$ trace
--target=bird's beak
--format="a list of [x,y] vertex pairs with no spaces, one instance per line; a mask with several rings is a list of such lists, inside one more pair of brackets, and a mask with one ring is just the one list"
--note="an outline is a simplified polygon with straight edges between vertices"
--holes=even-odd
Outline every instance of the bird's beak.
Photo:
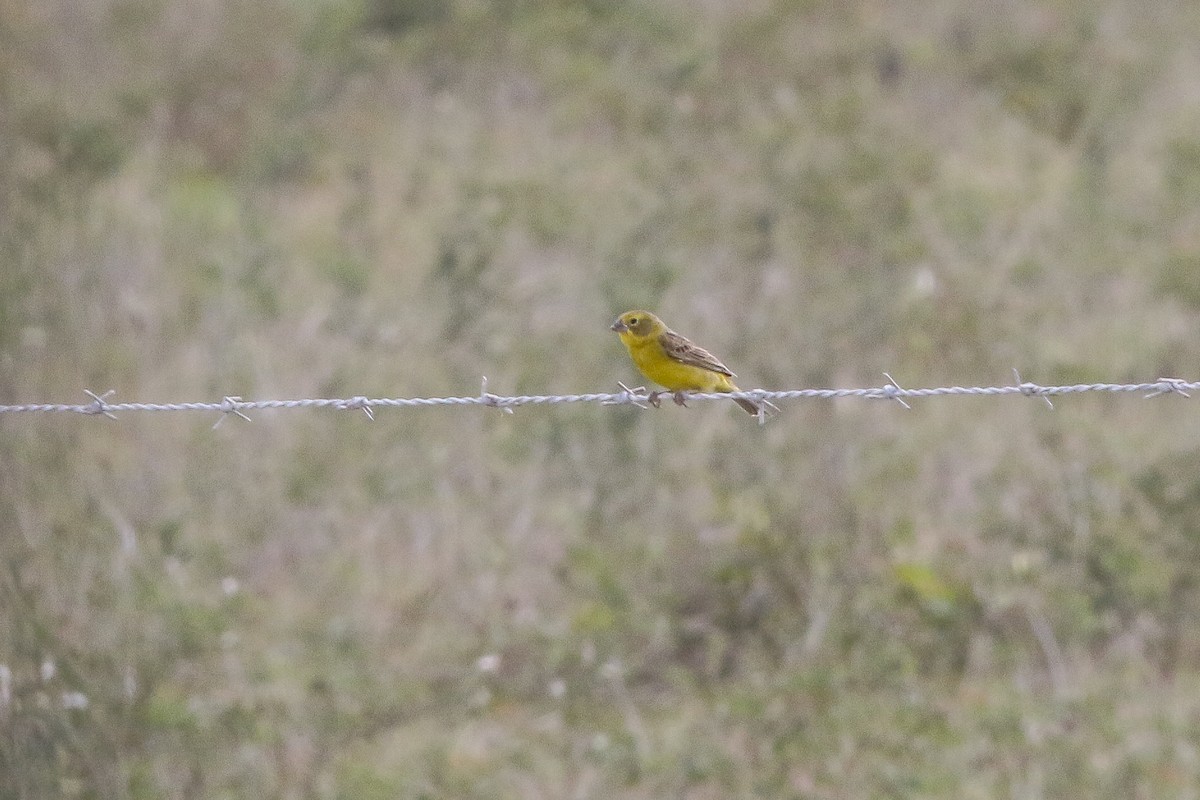
[[628,330],[628,326],[618,318],[610,327],[610,330],[620,333]]

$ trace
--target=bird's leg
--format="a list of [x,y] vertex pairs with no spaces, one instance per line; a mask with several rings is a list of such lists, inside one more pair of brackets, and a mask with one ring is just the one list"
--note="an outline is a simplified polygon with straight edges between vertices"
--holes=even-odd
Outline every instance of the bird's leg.
[[660,408],[660,396],[664,393],[660,391],[652,391],[647,397],[647,401],[655,408]]
[[673,393],[673,400],[676,405],[686,407],[685,397],[683,391],[677,391]]

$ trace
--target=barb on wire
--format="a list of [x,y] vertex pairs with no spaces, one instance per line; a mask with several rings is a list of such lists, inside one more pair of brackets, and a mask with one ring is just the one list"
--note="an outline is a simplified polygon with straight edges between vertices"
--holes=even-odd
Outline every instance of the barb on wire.
[[109,410],[109,404],[105,401],[116,392],[114,389],[109,389],[100,396],[88,389],[84,389],[84,392],[93,399],[93,402],[77,409],[82,413],[93,415],[102,415],[112,419],[116,419],[116,415]]
[[368,398],[364,396],[356,396],[342,402],[336,407],[347,410],[358,409],[362,409],[370,420],[374,421],[374,415]]
[[1157,386],[1150,392],[1143,396],[1147,399],[1174,392],[1179,394],[1186,398],[1190,398],[1189,389],[1194,387],[1183,380],[1176,378],[1160,378]]
[[890,385],[883,387],[882,391],[884,397],[897,400],[905,409],[911,410],[911,406],[902,398],[904,391],[902,387],[893,379],[891,375],[885,372],[884,375],[888,380]]
[[[115,419],[117,413],[137,411],[201,411],[222,413],[214,428],[231,414],[250,422],[247,411],[268,409],[323,408],[363,410],[370,419],[374,419],[373,409],[380,407],[403,408],[476,405],[500,409],[510,415],[516,406],[597,402],[606,405],[629,405],[647,409],[649,396],[643,386],[631,388],[619,382],[620,392],[565,395],[533,395],[503,396],[490,393],[484,376],[479,395],[454,397],[370,398],[364,396],[336,399],[310,398],[286,400],[245,400],[238,396],[227,396],[218,402],[154,403],[116,403],[109,400],[116,393],[112,389],[100,394],[84,389],[91,401],[83,404],[47,404],[0,405],[0,414],[69,412]],[[905,389],[889,373],[884,373],[889,383],[882,387],[867,388],[771,390],[759,389],[729,393],[684,392],[688,400],[723,400],[748,399],[760,404],[759,421],[764,423],[769,410],[779,411],[776,402],[789,400],[858,398],[894,400],[909,409],[909,400],[932,397],[1017,395],[1041,398],[1053,408],[1050,397],[1088,392],[1141,393],[1146,399],[1172,394],[1188,399],[1200,386],[1200,381],[1188,381],[1178,378],[1161,378],[1150,382],[1127,384],[1103,383],[1045,386],[1021,380],[1020,374],[1014,369],[1014,385],[965,387],[959,386]]]
[[1019,371],[1014,367],[1012,371],[1016,382],[1022,394],[1026,396],[1040,396],[1051,410],[1055,409],[1052,402],[1043,392],[1043,388],[1035,384],[1028,382],[1022,382]]
[[488,387],[488,380],[486,376],[482,376],[480,399],[484,405],[499,408],[506,413],[511,415],[515,412],[505,402],[511,398],[505,398],[492,394],[487,391]]
[[750,392],[757,404],[757,421],[760,427],[766,424],[768,416],[773,414],[780,413],[780,409],[766,397],[769,393],[765,390],[759,389]]
[[620,405],[624,404],[633,405],[639,408],[645,409],[649,408],[645,386],[640,386],[631,389],[622,382],[618,381],[618,384],[623,391],[610,398],[604,399],[601,401],[603,405]]
[[253,421],[248,416],[238,409],[243,403],[241,396],[225,396],[220,405],[220,409],[223,413],[212,426],[213,431],[220,426],[230,414],[234,414],[248,422]]

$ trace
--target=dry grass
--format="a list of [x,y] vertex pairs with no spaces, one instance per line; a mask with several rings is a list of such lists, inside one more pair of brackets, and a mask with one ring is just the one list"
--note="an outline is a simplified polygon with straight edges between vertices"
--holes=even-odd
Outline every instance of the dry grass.
[[[1009,399],[795,405],[762,430],[727,409],[526,408],[511,416],[470,409],[258,416],[250,426],[184,417],[0,419],[0,666],[0,797],[1088,797],[1188,796],[1200,775],[1196,440],[1200,428],[1183,399],[1074,398],[1046,408]],[[624,307],[649,306],[733,363],[746,386],[872,385],[886,369],[908,385],[1005,381],[1014,365],[1037,382],[1192,377],[1200,280],[1197,13],[1187,1],[1139,4],[601,3],[144,3],[8,4],[0,22],[0,402],[79,400],[81,387],[118,389],[121,400],[472,393],[485,373],[496,392],[606,391],[633,371],[605,326]]]

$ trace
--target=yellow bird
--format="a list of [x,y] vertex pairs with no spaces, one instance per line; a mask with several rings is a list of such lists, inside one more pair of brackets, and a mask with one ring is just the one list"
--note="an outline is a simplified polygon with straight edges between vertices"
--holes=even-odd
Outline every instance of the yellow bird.
[[[611,330],[617,332],[636,366],[646,378],[663,386],[674,395],[674,403],[685,406],[683,391],[691,391],[723,393],[740,391],[731,379],[736,375],[713,355],[667,327],[656,315],[647,311],[635,310],[622,313],[611,326]],[[739,398],[734,401],[753,416],[759,414],[759,404],[749,399]],[[655,391],[648,398],[657,408],[661,392]]]

